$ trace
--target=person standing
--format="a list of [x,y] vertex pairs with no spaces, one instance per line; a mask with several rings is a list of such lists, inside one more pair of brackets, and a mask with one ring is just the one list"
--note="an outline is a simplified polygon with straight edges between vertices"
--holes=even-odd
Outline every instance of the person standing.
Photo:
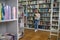
[[34,12],[34,24],[35,32],[36,32],[38,28],[38,24],[40,21],[40,12],[39,14],[38,9],[35,9]]

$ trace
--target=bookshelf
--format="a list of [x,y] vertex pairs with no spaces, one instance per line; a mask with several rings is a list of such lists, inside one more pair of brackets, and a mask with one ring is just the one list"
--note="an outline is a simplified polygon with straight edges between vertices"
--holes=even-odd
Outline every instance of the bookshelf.
[[60,21],[59,17],[60,19],[59,15],[60,16],[59,10],[60,12],[59,8],[60,9],[59,5],[60,7],[59,3],[60,4],[60,2],[57,1],[59,0],[52,0],[52,1],[51,4],[52,2],[51,7],[51,11],[52,9],[51,14],[51,25],[50,30],[51,28],[50,33],[50,37],[55,36],[57,36],[57,39],[55,40],[58,40],[59,34],[59,25],[60,27],[59,23],[60,24],[59,20]]
[[[34,28],[34,9],[38,9],[41,16],[40,21],[40,23],[38,29],[41,30],[45,30],[43,31],[47,30],[45,31],[50,31],[51,27],[60,27],[57,25],[59,25],[58,21],[60,17],[59,16],[59,0],[57,0],[57,1],[53,3],[52,0],[22,0],[24,1],[20,0],[20,2],[18,2],[24,4],[23,7],[25,6],[26,9],[24,10],[27,11],[23,13],[27,14],[26,18],[27,16],[26,21],[27,19],[26,25],[27,23],[26,29],[28,26],[28,30],[29,28],[32,29]],[[54,7],[53,8],[53,6],[54,6]],[[55,25],[55,23],[56,23],[56,24]],[[52,26],[52,24],[53,24],[53,25]]]
[[24,12],[25,15],[26,13],[25,17],[27,17],[23,20],[25,20],[25,24],[26,24],[25,28],[30,29],[34,29],[34,9],[38,9],[41,16],[40,21],[40,23],[38,27],[38,30],[47,31],[51,32],[50,33],[50,38],[53,34],[53,36],[57,36],[57,40],[58,39],[59,33],[60,26],[59,28],[60,24],[60,0],[20,0],[19,3],[21,3],[25,9]]
[[[6,35],[8,36],[10,36],[6,34],[9,34],[14,35],[16,38],[17,34],[17,0],[0,0],[0,36],[1,38],[5,37]],[[18,38],[13,39],[16,40]],[[7,38],[4,39],[5,40]],[[0,39],[2,40],[4,40],[2,39]],[[2,37],[2,35],[3,35],[3,36]],[[12,36],[11,35],[11,37],[12,37]],[[9,40],[9,39],[8,38],[8,40]]]
[[27,22],[26,24],[27,20],[27,13],[26,9],[27,11],[26,5],[27,7],[27,3],[26,0],[19,0],[18,3],[21,4],[24,8],[24,20],[25,18],[24,22],[24,26],[27,27]]
[[[38,0],[37,2],[36,0],[33,1],[30,1],[28,0],[27,2],[29,3],[27,4],[27,14],[28,14],[27,20],[28,20],[28,23],[27,24],[28,24],[28,28],[34,28],[34,20],[33,17],[34,17],[34,12],[33,11],[34,11],[34,9],[38,9],[39,10],[39,12],[41,14],[41,19],[40,19],[40,22],[42,24],[41,26],[42,26],[42,28],[39,27],[39,29],[46,29],[46,30],[49,30],[50,29],[50,24],[49,23],[50,23],[50,14],[51,14],[50,9],[51,9],[51,2],[47,2],[48,1]],[[40,25],[40,24],[39,24]],[[49,25],[48,24],[49,24]],[[33,25],[33,26],[32,26]]]
[[[42,27],[44,27],[43,29],[47,29],[48,28],[48,31],[50,29],[50,25],[48,25],[50,23],[50,14],[51,14],[51,2],[46,2],[42,0],[42,1],[41,0],[38,0],[38,1],[34,0],[31,1],[31,0],[26,0],[26,1],[23,0],[23,1],[20,0],[20,2],[19,3],[21,3],[22,2],[22,4],[24,4],[23,6],[26,6],[26,11],[25,14],[27,14],[27,16],[26,16],[27,18],[26,19],[27,19],[27,26],[28,26],[28,28],[34,28],[34,19],[33,19],[34,18],[34,12],[33,11],[34,11],[34,9],[38,9],[40,14],[41,14],[41,19],[40,20],[41,21],[41,24],[43,22],[43,24]],[[39,28],[39,29],[42,29],[42,28]],[[49,20],[47,21],[47,20]],[[24,3],[25,3],[25,4]],[[27,3],[27,4],[26,4]],[[39,24],[40,25],[40,24]]]
[[[26,24],[27,20],[27,10],[26,5],[27,7],[26,0],[22,1],[24,0],[20,1],[22,0],[18,0],[18,13],[19,11],[18,18],[18,39],[22,38],[24,35],[24,26],[27,27],[27,22]],[[22,16],[22,14],[23,14],[23,15]]]

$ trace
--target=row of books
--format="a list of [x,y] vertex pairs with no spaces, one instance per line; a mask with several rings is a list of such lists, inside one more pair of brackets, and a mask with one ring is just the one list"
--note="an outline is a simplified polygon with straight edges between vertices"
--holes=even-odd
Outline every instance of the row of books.
[[54,2],[60,2],[60,0],[54,0]]
[[17,15],[16,17],[17,10],[16,7],[12,7],[8,5],[4,5],[3,3],[0,3],[0,20],[5,20],[16,19]]
[[[41,9],[40,7],[39,12],[51,12],[51,9]],[[30,9],[28,9],[27,12],[33,12],[33,10],[34,8]],[[58,12],[60,10],[58,9],[53,9],[53,12]]]
[[32,14],[28,14],[28,16],[33,16],[31,17],[35,16]]
[[[37,1],[35,0],[18,0],[21,1]],[[47,2],[52,0],[39,0],[42,1],[44,1]]]
[[53,9],[53,12],[56,12],[57,11],[58,13],[59,9]]
[[[42,3],[47,2],[47,3],[52,1],[50,0],[38,0],[39,2],[37,3]],[[27,1],[31,2],[31,0],[18,0],[21,1]],[[59,0],[54,0],[54,2],[60,2]],[[34,4],[36,0],[33,2]]]
[[38,28],[41,29],[50,29],[50,26],[39,25]]
[[[35,3],[29,4],[30,3],[22,2],[22,5],[27,5],[25,4],[30,5],[31,5],[32,9],[34,7],[38,8],[36,7],[47,7],[45,8],[50,7],[51,7],[50,4],[46,3],[48,4],[43,4],[39,3],[41,4],[37,3],[39,4]],[[53,7],[59,7],[58,3],[53,3]],[[39,2],[39,1],[38,0],[38,2]],[[34,4],[36,5],[33,5]],[[33,6],[33,7],[32,8],[32,6]]]
[[46,0],[34,1],[28,1],[30,0],[26,1],[27,0],[21,2],[20,0],[20,2],[24,5],[28,4],[26,5],[35,4],[46,3],[50,3],[51,1],[50,0]]
[[50,0],[44,0],[36,1],[32,1],[28,0],[27,3],[28,4],[34,4],[45,3],[50,3],[52,1]]
[[43,17],[50,17],[50,14],[48,13],[44,13],[40,16]]
[[59,13],[53,13],[53,15],[59,15]]
[[[49,4],[39,4],[35,5],[31,4],[27,4],[26,2],[23,2],[22,5],[27,5],[25,4],[30,5],[30,8],[40,8],[38,7],[43,8],[41,7],[46,8],[50,8],[52,6]],[[58,3],[54,3],[53,6],[54,7],[59,7]],[[36,3],[35,2],[35,4],[36,4]]]
[[[41,18],[42,21],[49,21],[50,20],[49,16],[48,18]],[[51,20],[56,22],[57,21],[58,23],[58,18],[55,18],[55,17]]]
[[39,4],[40,3],[50,3],[52,1],[50,0],[40,0],[36,2]]
[[[50,12],[52,10],[48,9],[39,9],[39,12]],[[33,9],[28,9],[27,12],[33,12]],[[54,9],[54,11],[55,11],[55,10]]]
[[52,18],[55,20],[58,20],[58,18],[56,17]]
[[[50,9],[40,9],[41,12],[50,12],[52,10]],[[58,9],[53,9],[53,12],[58,12],[60,10]]]
[[33,24],[32,20],[31,22],[29,21],[28,21],[28,24]]
[[33,17],[28,17],[27,19],[29,20],[33,20]]
[[59,13],[53,13],[53,17],[59,17]]
[[[50,29],[50,26],[44,26],[42,25],[37,28],[44,29]],[[57,27],[55,26],[51,27],[56,30],[57,30]]]
[[49,21],[51,19],[49,18],[40,18],[44,21]]
[[18,0],[21,1],[27,1],[25,0]]
[[56,26],[52,26],[52,30],[53,29],[57,30],[59,28]]
[[[41,15],[41,17],[49,17],[52,16],[48,13],[40,13]],[[33,18],[34,14],[32,13],[28,13],[28,11],[26,16],[32,16]],[[57,13],[53,13],[53,16],[51,17],[58,17],[59,14]]]
[[[50,26],[40,25],[38,25],[38,28],[41,29],[50,29]],[[30,24],[29,25],[28,24],[29,28],[34,28],[34,25]]]
[[31,8],[51,8],[51,5],[47,4],[43,4],[39,5],[40,4],[36,5],[30,5],[26,7]]
[[57,23],[55,23],[51,25],[55,26],[59,26],[58,25]]

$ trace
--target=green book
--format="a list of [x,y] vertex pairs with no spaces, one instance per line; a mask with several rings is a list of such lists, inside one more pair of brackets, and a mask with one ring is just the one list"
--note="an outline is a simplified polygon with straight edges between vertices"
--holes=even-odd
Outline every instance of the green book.
[[0,2],[0,20],[2,20],[2,4]]

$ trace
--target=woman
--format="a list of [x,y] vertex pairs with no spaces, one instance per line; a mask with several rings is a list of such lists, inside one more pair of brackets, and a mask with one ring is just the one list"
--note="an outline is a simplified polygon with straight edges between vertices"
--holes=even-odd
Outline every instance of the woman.
[[36,32],[38,28],[38,24],[40,20],[40,14],[36,8],[35,10],[34,13],[35,11],[34,18],[34,22],[35,32]]

